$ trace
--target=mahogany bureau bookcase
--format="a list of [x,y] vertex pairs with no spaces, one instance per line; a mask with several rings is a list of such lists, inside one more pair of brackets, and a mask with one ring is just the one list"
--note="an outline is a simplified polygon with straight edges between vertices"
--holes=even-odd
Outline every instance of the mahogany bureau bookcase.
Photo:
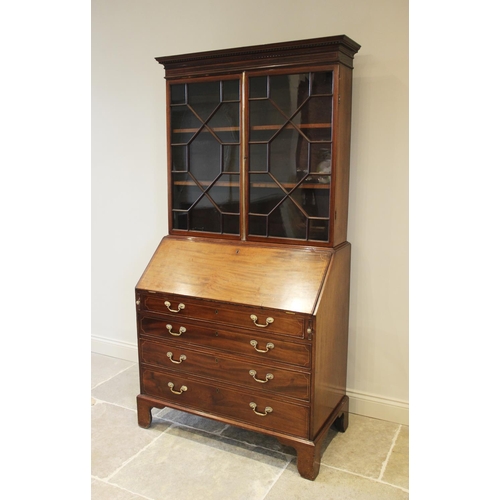
[[342,431],[347,429],[349,404],[346,389],[350,267],[350,243],[346,241],[347,222],[353,57],[361,46],[344,35],[308,40],[156,58],[165,68],[166,98],[169,228],[136,286],[136,303],[141,394],[137,395],[138,421],[143,428],[151,425],[151,408],[173,408],[276,437],[282,443],[296,448],[299,474],[313,481],[319,472],[321,443],[332,424]]

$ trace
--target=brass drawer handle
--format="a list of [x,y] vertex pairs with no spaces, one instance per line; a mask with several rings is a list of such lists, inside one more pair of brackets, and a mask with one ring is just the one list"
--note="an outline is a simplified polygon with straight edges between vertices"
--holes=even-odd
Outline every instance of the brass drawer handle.
[[185,305],[183,303],[179,303],[177,311],[170,308],[171,304],[169,301],[165,301],[164,303],[168,310],[173,313],[177,313],[184,309],[185,309]]
[[266,344],[266,348],[267,349],[263,350],[257,348],[258,342],[255,340],[251,340],[250,343],[254,348],[257,352],[264,353],[265,353],[274,348],[275,347],[273,343],[270,342]]
[[259,413],[261,412],[256,411],[257,404],[253,402],[252,401],[249,405],[252,409],[256,415],[261,416],[267,416],[267,414],[272,412],[273,411],[272,407],[265,407],[264,413]]
[[256,371],[254,370],[250,370],[249,373],[254,379],[256,381],[260,383],[266,383],[274,378],[274,375],[271,373],[266,374],[265,380],[257,379],[256,376]]
[[172,388],[174,388],[174,383],[170,382],[169,381],[168,386],[172,393],[179,395],[186,391],[187,391],[187,387],[184,385],[183,384],[180,388],[180,391],[176,391]]
[[173,357],[173,353],[171,352],[167,352],[167,356],[173,364],[181,364],[182,362],[183,361],[187,359],[186,355],[182,354],[179,358],[179,361],[174,360]]
[[186,328],[181,326],[178,333],[172,331],[172,325],[168,324],[167,323],[166,327],[170,334],[174,336],[179,336],[186,332],[187,331]]
[[274,322],[274,320],[272,317],[268,317],[266,320],[266,324],[258,324],[257,321],[258,319],[256,315],[252,314],[253,315],[250,315],[251,320],[254,322],[255,326],[263,328],[267,327],[270,324]]

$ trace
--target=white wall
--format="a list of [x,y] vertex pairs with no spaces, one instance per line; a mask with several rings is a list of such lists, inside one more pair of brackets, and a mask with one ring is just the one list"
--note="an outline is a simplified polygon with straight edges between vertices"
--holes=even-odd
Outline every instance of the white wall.
[[363,46],[354,61],[350,205],[348,239],[352,243],[351,306],[349,341],[348,389],[353,412],[404,423],[408,422],[408,25],[408,2],[404,0],[254,0],[250,3],[231,0],[192,0],[188,2],[157,0],[95,0],[92,4],[92,349],[96,352],[136,360],[134,287],[167,227],[166,204],[165,109],[163,69],[153,57],[342,34],[347,35]]

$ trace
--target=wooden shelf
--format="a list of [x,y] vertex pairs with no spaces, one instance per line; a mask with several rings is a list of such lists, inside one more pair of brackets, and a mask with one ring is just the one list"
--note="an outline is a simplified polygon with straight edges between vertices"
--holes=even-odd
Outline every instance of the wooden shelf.
[[[253,131],[270,130],[278,130],[282,128],[289,129],[299,128],[300,129],[326,129],[331,128],[331,124],[327,123],[312,123],[310,124],[299,124],[295,125],[289,124],[283,127],[283,125],[258,125],[249,128]],[[210,127],[204,124],[204,126],[215,132],[227,132],[240,131],[240,127]],[[201,129],[199,128],[181,128],[173,129],[171,133],[196,133]],[[200,132],[208,132],[208,130],[203,130]]]
[[[307,183],[303,183],[300,187],[300,189],[330,189],[330,183],[315,183],[309,182]],[[276,183],[272,182],[250,182],[250,187],[263,188],[273,188],[279,187]],[[237,182],[224,181],[218,182],[212,187],[238,187],[241,185]],[[197,184],[193,181],[175,181],[173,185],[180,186],[193,186]],[[281,183],[281,186],[287,189],[293,189],[298,183]],[[202,186],[208,186],[212,184],[212,181],[197,181]]]

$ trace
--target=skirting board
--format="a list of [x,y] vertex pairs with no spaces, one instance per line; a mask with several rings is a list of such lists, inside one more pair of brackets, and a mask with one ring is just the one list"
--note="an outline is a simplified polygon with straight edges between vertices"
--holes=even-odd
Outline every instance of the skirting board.
[[[392,422],[404,425],[409,425],[409,403],[402,401],[383,397],[348,389],[347,394],[349,397],[349,411],[355,414]],[[138,362],[137,345],[118,341],[101,337],[92,336],[91,341],[91,346],[92,352],[133,362]]]

